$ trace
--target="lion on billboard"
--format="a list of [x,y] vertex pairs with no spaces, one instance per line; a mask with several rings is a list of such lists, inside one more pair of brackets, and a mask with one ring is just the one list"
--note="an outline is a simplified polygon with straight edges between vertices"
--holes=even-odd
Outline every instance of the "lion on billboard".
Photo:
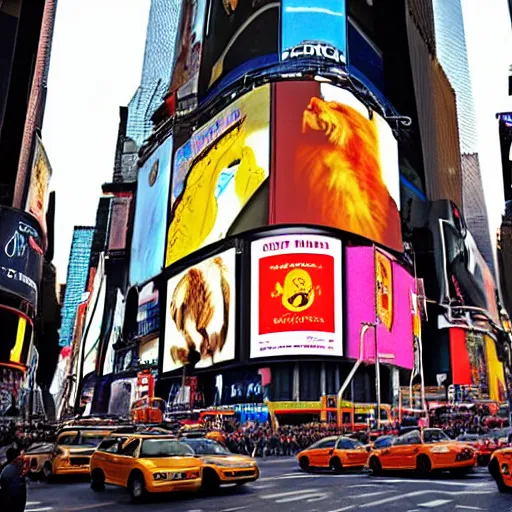
[[230,285],[227,277],[228,269],[220,256],[211,260],[205,270],[194,267],[188,270],[175,287],[170,306],[170,317],[174,322],[178,331],[183,337],[186,343],[186,347],[174,345],[170,347],[170,354],[174,363],[188,364],[189,360],[189,354],[191,350],[198,350],[201,360],[211,358],[213,365],[215,354],[223,350],[226,341],[229,325],[230,297]]
[[305,137],[296,154],[296,176],[300,181],[308,184],[308,209],[321,213],[322,224],[333,226],[354,233],[395,248],[401,247],[400,220],[397,205],[391,196],[383,179],[380,155],[378,126],[375,116],[370,120],[348,105],[313,97],[303,114],[302,132]]

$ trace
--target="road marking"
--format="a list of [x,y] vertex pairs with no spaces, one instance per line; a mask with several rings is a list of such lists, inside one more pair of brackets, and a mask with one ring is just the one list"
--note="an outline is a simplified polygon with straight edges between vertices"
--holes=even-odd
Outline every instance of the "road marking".
[[430,484],[434,484],[447,486],[464,487],[486,487],[493,486],[492,482],[478,483],[462,482],[458,482],[438,480],[432,480],[410,479],[379,479],[375,481],[377,481],[380,483],[411,483]]
[[356,485],[352,485],[351,488],[361,488],[376,487],[380,487],[380,485],[378,484],[358,484]]
[[253,489],[261,490],[271,488],[275,486],[273,485],[251,485],[250,487]]
[[451,491],[429,490],[423,490],[421,491],[416,491],[400,495],[382,499],[374,502],[366,503],[359,505],[360,508],[364,508],[373,507],[399,500],[409,497],[413,497],[422,496],[428,494],[439,494],[451,496],[468,495],[473,495],[490,494],[494,491],[485,491],[481,490],[475,491]]
[[42,507],[40,508],[26,509],[26,511],[24,512],[42,512],[52,510],[54,509],[51,507]]
[[78,512],[84,510],[92,509],[110,506],[112,505],[116,505],[117,502],[113,501],[98,503],[97,503],[89,505],[85,505],[77,507],[68,508],[60,509],[68,512]]
[[327,512],[344,512],[352,509],[355,508],[355,505],[351,505],[341,508],[329,511]]
[[486,510],[479,507],[468,506],[460,505],[456,505],[455,507],[456,509],[473,510],[481,511]]
[[289,496],[295,496],[298,494],[307,494],[311,493],[316,492],[316,489],[304,489],[302,490],[297,490],[289,492],[279,493],[264,495],[260,496],[260,498],[264,499],[268,499],[281,498]]
[[420,510],[418,509],[411,509],[406,512],[420,512]]
[[436,508],[438,507],[452,502],[454,500],[439,499],[435,500],[417,505],[420,507],[429,508]]
[[247,508],[247,506],[243,506],[241,507],[237,507],[226,509],[225,509],[221,512],[235,512]]
[[349,498],[355,499],[372,497],[374,496],[378,496],[384,494],[392,492],[394,492],[395,491],[387,490],[386,491],[382,491],[366,493],[358,495],[350,496],[346,496]]
[[26,504],[27,507],[32,506],[40,505],[42,503],[38,501],[28,501]]
[[328,494],[322,493],[323,494],[316,493],[296,495],[296,492],[294,492],[295,496],[290,496],[275,500],[275,503],[286,503],[304,500],[307,500],[308,502],[319,501],[326,498]]

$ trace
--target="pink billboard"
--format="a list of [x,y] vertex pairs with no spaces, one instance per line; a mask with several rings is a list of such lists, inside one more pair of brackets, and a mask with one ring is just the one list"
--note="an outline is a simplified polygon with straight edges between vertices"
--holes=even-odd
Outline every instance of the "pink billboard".
[[[389,295],[392,299],[392,320],[389,327],[380,320],[376,329],[372,327],[365,332],[363,346],[363,357],[365,361],[372,363],[375,359],[375,331],[377,331],[377,345],[380,362],[408,369],[413,369],[413,324],[411,295],[415,290],[414,278],[401,266],[391,258],[391,291]],[[375,322],[377,317],[377,296],[376,259],[374,249],[370,247],[346,247],[346,291],[347,324],[346,357],[356,359],[360,356],[360,337],[363,322]]]

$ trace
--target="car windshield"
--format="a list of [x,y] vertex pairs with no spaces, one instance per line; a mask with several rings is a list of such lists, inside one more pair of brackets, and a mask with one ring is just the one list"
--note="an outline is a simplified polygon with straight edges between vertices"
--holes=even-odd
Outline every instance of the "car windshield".
[[174,440],[166,439],[145,439],[142,444],[141,457],[151,458],[164,457],[187,456],[194,456],[194,451],[190,447],[183,443]]
[[462,441],[477,441],[479,440],[479,436],[476,434],[466,434],[458,437],[457,440]]
[[438,429],[425,429],[423,437],[425,443],[433,443],[440,442],[449,441],[451,440],[442,430]]
[[215,441],[207,439],[191,439],[184,442],[192,448],[197,455],[231,455],[230,451],[219,443]]
[[90,434],[82,434],[82,435],[79,440],[79,445],[97,447],[101,442],[106,437],[107,433],[102,434],[96,433],[92,433]]

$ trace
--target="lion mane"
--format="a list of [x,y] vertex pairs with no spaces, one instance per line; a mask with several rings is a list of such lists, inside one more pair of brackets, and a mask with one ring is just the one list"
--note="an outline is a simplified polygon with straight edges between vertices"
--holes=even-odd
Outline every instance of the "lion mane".
[[383,181],[380,157],[378,130],[375,117],[369,120],[350,106],[313,97],[303,114],[302,131],[304,138],[296,154],[296,176],[301,184],[308,183],[307,197],[308,209],[321,217],[322,223],[369,238],[377,242],[397,248],[401,247],[400,220],[397,206]]

